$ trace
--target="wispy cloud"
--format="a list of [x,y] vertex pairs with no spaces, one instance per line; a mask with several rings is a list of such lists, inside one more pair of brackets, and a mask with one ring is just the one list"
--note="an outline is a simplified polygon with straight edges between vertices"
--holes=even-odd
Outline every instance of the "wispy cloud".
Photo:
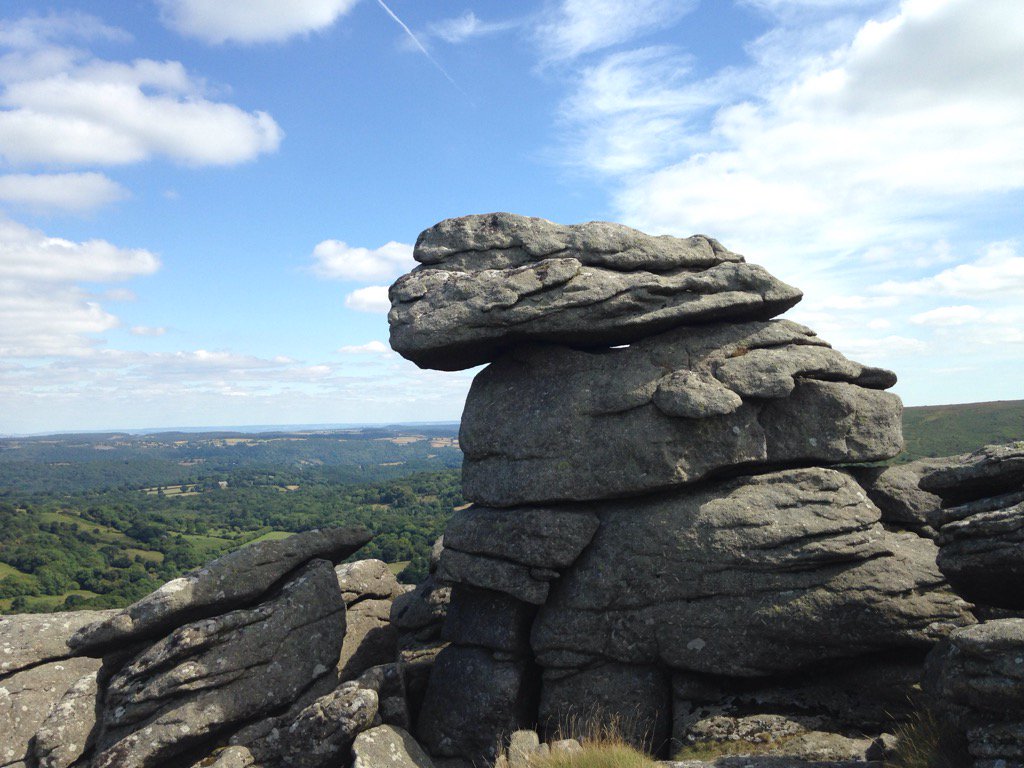
[[316,245],[312,254],[314,263],[311,269],[315,274],[324,278],[360,282],[373,282],[385,280],[393,280],[416,266],[412,245],[391,241],[375,249],[349,246],[346,242],[335,240],[324,240]]

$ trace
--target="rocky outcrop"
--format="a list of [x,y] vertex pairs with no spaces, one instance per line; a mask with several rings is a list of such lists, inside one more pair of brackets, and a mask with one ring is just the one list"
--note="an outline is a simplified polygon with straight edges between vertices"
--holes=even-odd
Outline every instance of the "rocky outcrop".
[[[514,729],[535,723],[548,735],[614,719],[629,740],[665,755],[669,747],[778,731],[803,758],[865,759],[897,718],[906,714],[928,650],[955,628],[975,623],[969,604],[952,591],[936,565],[934,510],[945,504],[943,493],[923,486],[940,464],[892,471],[851,466],[892,458],[902,449],[900,400],[889,392],[895,374],[849,360],[804,326],[771,318],[798,300],[799,293],[707,238],[658,238],[602,222],[564,228],[542,220],[496,214],[444,221],[420,235],[415,254],[421,265],[391,287],[393,348],[422,366],[451,370],[489,361],[473,382],[462,419],[463,494],[476,505],[455,514],[448,527],[433,581],[453,585],[441,638],[451,643],[435,661],[416,732],[434,756],[487,762]],[[423,611],[425,592],[399,598]],[[885,510],[881,511],[848,473],[854,471]],[[817,720],[800,706],[821,708]]]
[[974,768],[1015,768],[1024,764],[1024,637],[1024,619],[1007,619],[989,622],[953,632],[931,655],[925,685],[935,701],[948,729],[960,735],[974,761]]
[[92,672],[81,678],[69,688],[36,732],[31,746],[37,768],[67,768],[92,747],[93,734],[96,723],[96,707],[98,691],[97,672]]
[[588,346],[621,345],[676,326],[725,319],[768,319],[797,303],[802,294],[708,237],[652,237],[621,225],[598,222],[564,227],[542,219],[498,213],[445,220],[420,235],[413,256],[423,265],[397,281],[391,289],[391,345],[399,353],[423,367],[452,371],[490,361],[505,348],[531,340]]
[[683,328],[641,341],[627,348],[588,352],[562,347],[523,347],[508,353],[476,376],[467,399],[459,440],[466,456],[463,471],[464,495],[481,504],[501,506],[621,497],[679,486],[738,469],[877,460],[892,457],[901,449],[899,398],[881,390],[895,381],[889,372],[852,363],[805,328],[785,320]]
[[362,528],[335,528],[304,532],[284,539],[241,548],[168,583],[133,605],[102,622],[84,628],[71,639],[70,644],[79,655],[95,655],[136,642],[158,637],[176,626],[242,606],[263,594],[289,573],[315,557],[337,562],[351,555],[370,540],[370,534]]
[[382,725],[362,732],[356,738],[352,747],[353,757],[353,768],[378,768],[385,766],[392,768],[433,768],[433,762],[411,735],[402,729],[386,725]]
[[235,611],[182,626],[148,648],[110,679],[102,700],[100,726],[94,768],[116,768],[124,765],[159,766],[205,740],[292,703],[310,684],[333,668],[340,652],[344,629],[344,606],[331,562],[314,559],[281,587],[280,594],[255,607]]
[[346,608],[347,625],[345,639],[338,664],[340,679],[353,680],[369,668],[394,661],[397,644],[397,631],[391,624],[392,601],[412,588],[408,586],[400,584],[384,562],[379,560],[361,560],[354,563],[342,564],[335,569]]
[[96,673],[100,666],[99,660],[84,658],[71,658],[34,666],[0,679],[0,766],[5,766],[23,761],[28,762],[34,753],[30,742],[65,696],[68,690],[84,677]]

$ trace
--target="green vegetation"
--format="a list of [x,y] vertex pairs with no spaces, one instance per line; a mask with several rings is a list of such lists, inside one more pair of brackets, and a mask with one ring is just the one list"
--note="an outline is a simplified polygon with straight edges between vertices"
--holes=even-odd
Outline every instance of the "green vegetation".
[[250,473],[237,473],[227,487],[216,486],[197,495],[164,497],[134,490],[24,496],[0,491],[0,611],[12,612],[121,606],[137,599],[185,571],[252,541],[284,538],[294,532],[327,526],[364,525],[376,534],[375,539],[358,553],[359,558],[376,557],[391,563],[404,563],[399,577],[412,583],[426,576],[431,544],[441,533],[454,507],[462,503],[457,469],[440,472],[415,474],[403,479],[363,485],[309,482],[288,493],[278,492],[278,477],[261,479]]
[[531,768],[658,768],[659,763],[644,753],[621,741],[588,741],[583,742],[583,750],[575,753],[557,752],[535,758],[530,761]]
[[938,457],[973,451],[986,444],[1011,442],[1024,439],[1024,400],[906,408],[903,423],[906,449],[897,461],[903,462],[925,457]]
[[909,722],[900,726],[895,733],[898,739],[895,756],[885,763],[886,768],[961,768],[972,763],[962,735],[945,726],[935,715],[925,709],[916,713]]

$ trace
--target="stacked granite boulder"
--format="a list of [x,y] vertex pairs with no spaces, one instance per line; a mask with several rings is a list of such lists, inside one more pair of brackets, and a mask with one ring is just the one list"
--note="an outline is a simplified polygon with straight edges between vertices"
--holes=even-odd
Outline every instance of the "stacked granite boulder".
[[341,528],[306,532],[241,548],[169,583],[121,611],[0,617],[0,765],[15,768],[183,768],[202,765],[273,768],[328,768],[351,764],[354,742],[361,733],[385,724],[401,736],[410,725],[403,669],[395,660],[397,635],[389,620],[393,600],[406,592],[382,562],[370,559],[336,566],[371,539],[366,530]]
[[[564,225],[501,213],[446,220],[422,233],[413,253],[421,265],[391,286],[392,348],[420,366],[450,371],[489,362],[472,384],[461,425],[464,494],[475,505],[456,514],[447,528],[435,578],[453,586],[442,635],[450,643],[436,658],[416,733],[433,755],[491,762],[502,736],[537,725],[548,736],[595,718],[617,718],[633,740],[659,752],[740,728],[750,714],[782,718],[790,732],[831,731],[841,738],[881,733],[891,715],[905,711],[927,650],[956,627],[975,623],[968,604],[951,592],[937,567],[934,541],[882,527],[879,511],[849,474],[830,466],[887,459],[901,451],[901,402],[885,390],[896,381],[891,372],[850,361],[805,327],[773,318],[798,302],[802,294],[708,237],[653,237],[617,224]],[[799,720],[811,710],[819,717],[814,723]]]

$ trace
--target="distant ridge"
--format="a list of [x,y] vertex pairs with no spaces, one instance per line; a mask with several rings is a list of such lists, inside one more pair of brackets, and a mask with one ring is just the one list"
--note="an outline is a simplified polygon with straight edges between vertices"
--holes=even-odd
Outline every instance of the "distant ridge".
[[906,449],[896,461],[903,462],[925,457],[938,457],[973,451],[986,444],[1024,440],[1024,400],[1012,400],[961,404],[909,407],[904,410],[903,425]]

